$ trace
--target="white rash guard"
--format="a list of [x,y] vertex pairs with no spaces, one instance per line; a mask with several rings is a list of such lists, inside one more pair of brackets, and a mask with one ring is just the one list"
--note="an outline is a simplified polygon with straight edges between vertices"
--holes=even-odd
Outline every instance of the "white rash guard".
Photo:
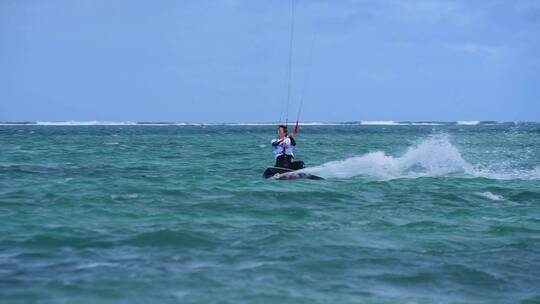
[[275,157],[276,158],[283,154],[284,151],[286,155],[290,155],[294,157],[293,149],[294,151],[294,149],[292,144],[290,138],[286,138],[279,144],[274,146],[275,143],[279,141],[279,139],[274,139],[271,141],[273,148],[273,153]]

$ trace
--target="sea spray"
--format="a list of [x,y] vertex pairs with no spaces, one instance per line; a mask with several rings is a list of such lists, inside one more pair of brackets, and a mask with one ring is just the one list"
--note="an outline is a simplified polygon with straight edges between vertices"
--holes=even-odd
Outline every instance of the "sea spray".
[[371,152],[361,156],[348,158],[344,160],[334,161],[315,167],[306,169],[305,172],[322,176],[326,178],[348,178],[356,176],[366,176],[384,179],[409,178],[432,176],[444,176],[452,174],[469,174],[474,171],[473,166],[464,160],[458,148],[449,141],[448,135],[443,134],[439,134],[428,137],[413,147],[409,147],[403,155],[399,157],[388,155],[383,151],[379,151]]

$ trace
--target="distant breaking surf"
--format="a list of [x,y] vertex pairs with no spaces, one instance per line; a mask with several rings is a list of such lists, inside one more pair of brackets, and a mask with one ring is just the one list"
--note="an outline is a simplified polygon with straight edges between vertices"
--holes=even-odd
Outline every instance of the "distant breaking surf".
[[[99,121],[95,120],[87,121],[73,121],[42,121],[20,122],[0,122],[0,125],[29,125],[52,126],[222,126],[272,126],[283,123],[275,122],[231,123],[179,122],[143,122],[121,121]],[[382,121],[363,121],[341,122],[301,122],[300,126],[340,126],[344,125],[379,126],[434,126],[449,125],[472,126],[487,124],[509,124],[527,123],[525,122],[505,122],[483,121],[464,121],[448,122],[426,121],[400,121],[384,120]]]

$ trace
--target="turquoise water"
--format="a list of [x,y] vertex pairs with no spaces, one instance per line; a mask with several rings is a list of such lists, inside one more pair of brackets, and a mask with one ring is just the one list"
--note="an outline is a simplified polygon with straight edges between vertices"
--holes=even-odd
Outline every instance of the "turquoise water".
[[354,125],[304,126],[297,138],[297,159],[305,160],[309,172],[324,176],[324,181],[305,180],[285,181],[261,179],[262,170],[273,163],[269,142],[274,135],[276,127],[239,125],[85,126],[2,125],[0,133],[0,303],[467,303],[539,303],[540,295],[540,124],[480,124],[474,125]]

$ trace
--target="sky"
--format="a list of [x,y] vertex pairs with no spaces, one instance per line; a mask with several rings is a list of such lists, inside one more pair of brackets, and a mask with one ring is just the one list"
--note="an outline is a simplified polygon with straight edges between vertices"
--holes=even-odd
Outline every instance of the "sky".
[[480,1],[312,0],[295,0],[294,35],[292,53],[290,102],[287,110],[289,44],[291,25],[291,0],[158,0],[154,1],[102,0],[0,0],[0,121],[90,121],[241,122],[274,122],[282,115],[295,120],[302,99],[301,121],[320,122],[342,122],[366,120],[432,121],[482,120],[499,121],[540,121],[540,1]]

